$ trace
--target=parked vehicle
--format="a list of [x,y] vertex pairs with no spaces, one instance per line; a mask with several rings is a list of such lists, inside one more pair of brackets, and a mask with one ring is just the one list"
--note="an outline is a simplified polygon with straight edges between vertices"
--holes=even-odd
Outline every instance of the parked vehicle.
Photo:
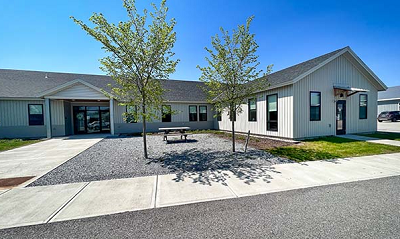
[[390,121],[394,122],[398,120],[400,120],[400,111],[387,111],[380,113],[378,117],[378,122],[386,121]]

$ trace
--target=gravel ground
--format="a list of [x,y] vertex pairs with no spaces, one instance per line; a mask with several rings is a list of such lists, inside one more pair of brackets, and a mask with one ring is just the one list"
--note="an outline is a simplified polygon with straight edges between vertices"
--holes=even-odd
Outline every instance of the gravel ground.
[[[223,139],[207,134],[196,134],[188,137],[188,142],[180,141],[173,141],[167,144],[162,140],[162,136],[156,135],[148,136],[148,150],[150,159],[146,160],[142,157],[143,153],[141,137],[124,137],[106,138],[48,173],[28,186],[38,186],[112,179],[167,174],[173,173],[177,174],[177,181],[191,178],[195,181],[206,184],[217,181],[223,182],[226,176],[221,170],[228,170],[244,180],[251,181],[256,178],[269,179],[270,166],[274,164],[292,162],[286,159],[276,157],[267,152],[249,148],[247,154],[243,153],[243,144],[236,144],[238,153],[231,153],[231,141]],[[194,172],[203,172],[198,175]]]

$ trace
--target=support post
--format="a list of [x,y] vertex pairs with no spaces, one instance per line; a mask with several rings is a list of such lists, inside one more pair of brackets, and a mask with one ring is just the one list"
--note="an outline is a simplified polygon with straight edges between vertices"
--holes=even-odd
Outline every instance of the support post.
[[111,135],[114,135],[115,134],[114,123],[114,99],[110,99],[110,108],[109,106],[110,110],[110,131]]
[[48,98],[46,98],[45,101],[45,116],[46,128],[46,132],[47,138],[51,138],[52,136],[51,116],[51,114],[50,99]]

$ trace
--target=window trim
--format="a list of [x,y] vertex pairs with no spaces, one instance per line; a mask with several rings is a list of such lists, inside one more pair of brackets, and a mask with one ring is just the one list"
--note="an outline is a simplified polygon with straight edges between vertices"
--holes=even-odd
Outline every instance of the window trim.
[[[360,94],[359,97],[359,119],[368,119],[368,94]],[[365,118],[361,118],[361,113],[360,115],[361,107],[362,107],[361,104],[361,96],[364,95],[366,96],[366,104],[365,108],[366,110],[365,114]]]
[[[269,131],[278,132],[279,126],[278,122],[279,120],[279,116],[278,112],[279,114],[278,101],[278,93],[274,93],[276,94],[271,94],[266,96],[267,106],[267,121],[266,119],[267,125],[267,131]],[[269,104],[268,100],[269,96],[273,96],[275,95],[276,97],[276,105],[277,119],[276,121],[277,125],[276,130],[274,129],[270,129],[269,125],[268,123],[270,122],[269,117]]]
[[[172,122],[172,115],[171,110],[172,112],[172,106],[170,105],[162,105],[161,114],[161,121],[164,122]],[[165,106],[169,107],[170,111],[169,116],[170,114],[170,121],[164,121],[165,117],[164,116],[164,108]]]
[[[248,121],[251,122],[257,122],[257,97],[253,97],[255,98],[249,98],[248,101]],[[252,111],[255,111],[255,118],[253,121],[250,116],[251,116],[250,111],[251,113],[250,105],[250,101],[253,100],[255,101],[255,106],[256,108]]]
[[[134,120],[131,122],[124,121],[127,123],[138,123],[138,121],[135,117]],[[135,107],[136,114],[137,116],[138,107],[136,104],[135,106],[131,106],[131,107]],[[130,106],[126,105],[126,113],[128,113],[128,107]]]
[[[309,109],[310,113],[309,118],[310,121],[321,121],[322,116],[321,116],[322,100],[322,93],[319,91],[310,91],[309,98],[310,99],[309,102]],[[312,106],[312,93],[319,93],[320,101],[319,106]],[[311,116],[311,107],[318,107],[319,109],[319,118],[317,119],[312,119]]]
[[[189,122],[197,122],[199,120],[199,116],[198,112],[197,105],[190,105],[188,106],[189,112]],[[191,115],[190,111],[190,107],[195,107],[196,109],[196,120],[191,120],[190,117],[190,113]]]
[[[29,126],[41,126],[45,125],[44,122],[45,121],[44,116],[44,109],[43,104],[28,104],[28,122]],[[30,106],[32,105],[36,105],[41,106],[42,110],[42,115],[41,113],[42,119],[42,120],[41,124],[33,124],[31,123],[31,119]]]
[[[198,117],[199,121],[200,121],[204,122],[208,120],[208,116],[207,111],[209,109],[207,109],[207,105],[199,105],[199,110]],[[203,113],[200,112],[200,108],[203,107],[205,107],[206,109],[205,117],[206,115],[205,120],[201,120],[201,119],[200,115]]]

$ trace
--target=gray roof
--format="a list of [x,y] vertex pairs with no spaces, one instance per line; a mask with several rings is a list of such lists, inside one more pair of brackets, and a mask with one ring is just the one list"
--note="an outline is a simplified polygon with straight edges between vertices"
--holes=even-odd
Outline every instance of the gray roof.
[[[108,84],[113,82],[109,76],[101,75],[95,75],[68,73],[62,73],[35,71],[16,70],[0,69],[0,97],[13,98],[17,98],[21,97],[28,98],[36,98],[43,92],[71,81],[79,79],[105,90],[109,90]],[[186,102],[199,101],[206,101],[206,96],[201,87],[204,83],[197,81],[163,80],[161,80],[163,85],[166,90],[165,99],[171,101],[182,101]],[[337,50],[273,73],[268,76],[268,81],[271,87],[278,86],[287,83],[320,64],[344,49],[342,48]]]
[[391,99],[399,99],[400,97],[400,86],[393,86],[395,87],[390,87],[385,91],[378,92],[378,100]]
[[[109,84],[114,82],[109,76],[101,75],[76,74],[70,73],[60,73],[36,71],[14,70],[0,69],[0,97],[13,98],[17,98],[21,97],[28,98],[36,98],[43,92],[71,81],[79,79],[104,90],[109,91],[108,83]],[[163,86],[166,91],[164,96],[166,100],[173,101],[205,101],[206,97],[204,92],[199,86],[203,85],[203,82],[193,81],[169,80],[161,80]]]
[[299,76],[317,66],[323,62],[341,51],[347,47],[345,47],[334,51],[315,58],[306,61],[289,67],[273,73],[267,76],[268,80],[269,85],[272,87],[284,84],[293,80]]

